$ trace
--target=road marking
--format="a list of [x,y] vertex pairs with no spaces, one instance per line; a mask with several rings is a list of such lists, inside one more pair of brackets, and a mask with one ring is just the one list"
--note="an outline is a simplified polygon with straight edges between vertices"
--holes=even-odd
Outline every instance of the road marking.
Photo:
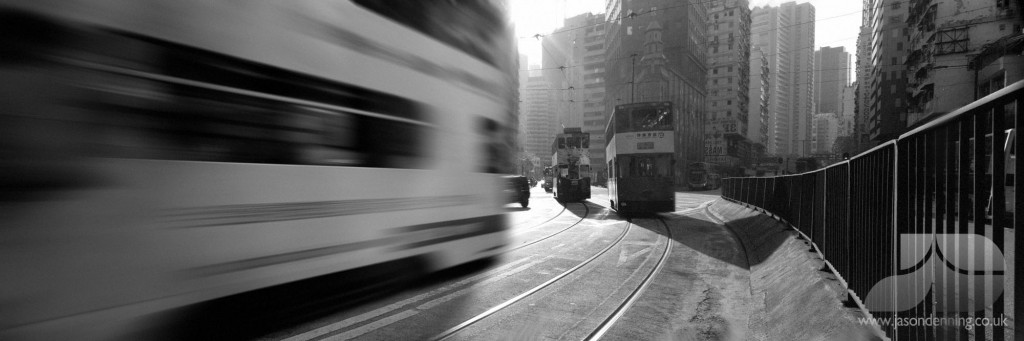
[[422,294],[352,317],[312,330],[285,339],[282,341],[292,341],[307,340],[321,336],[383,315],[389,313],[402,307],[437,295],[454,288],[479,279],[500,274],[506,270],[515,266],[532,258],[532,256],[514,261],[494,269],[459,281],[438,289]]
[[362,326],[346,332],[328,337],[322,340],[349,340],[393,323],[407,318],[417,314],[418,312],[411,310],[407,310],[399,313]]
[[628,262],[645,253],[650,252],[652,248],[649,246],[631,254],[627,253],[627,249],[624,244],[620,252],[620,253],[616,267],[621,267],[624,263]]
[[561,244],[559,244],[551,248],[552,249],[554,249],[567,245],[563,243]]

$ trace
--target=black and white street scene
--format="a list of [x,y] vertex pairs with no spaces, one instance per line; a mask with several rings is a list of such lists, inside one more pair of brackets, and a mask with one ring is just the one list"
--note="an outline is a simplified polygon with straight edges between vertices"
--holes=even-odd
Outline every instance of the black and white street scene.
[[1022,341],[1016,258],[1024,199],[1017,188],[1024,75],[1024,1],[1020,0],[221,0],[0,0],[0,340],[166,341],[487,340],[677,340],[681,341],[870,340]]

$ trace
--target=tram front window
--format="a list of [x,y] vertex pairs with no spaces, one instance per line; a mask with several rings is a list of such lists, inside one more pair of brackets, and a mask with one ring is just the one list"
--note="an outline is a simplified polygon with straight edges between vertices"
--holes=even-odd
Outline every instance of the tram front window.
[[642,109],[634,112],[633,122],[637,128],[646,129],[671,129],[672,119],[671,111],[663,109],[657,109],[651,108],[649,109]]
[[628,169],[622,169],[623,173],[631,177],[666,177],[670,175],[671,165],[671,161],[669,156],[636,156],[632,157],[622,157],[629,160],[622,163]]

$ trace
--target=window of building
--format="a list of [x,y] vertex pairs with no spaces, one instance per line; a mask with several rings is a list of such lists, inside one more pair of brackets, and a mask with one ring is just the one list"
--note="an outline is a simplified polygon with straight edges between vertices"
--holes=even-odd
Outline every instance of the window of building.
[[937,32],[935,46],[935,54],[938,55],[963,52],[967,52],[969,43],[968,30],[965,26],[962,28],[948,29]]
[[891,6],[891,9],[899,9],[901,6],[901,2],[899,1],[894,1]]

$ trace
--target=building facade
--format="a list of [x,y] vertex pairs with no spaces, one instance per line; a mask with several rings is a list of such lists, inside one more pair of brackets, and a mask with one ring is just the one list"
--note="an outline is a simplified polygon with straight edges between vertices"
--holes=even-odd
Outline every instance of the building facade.
[[545,76],[554,88],[565,90],[555,91],[557,98],[553,106],[557,112],[559,127],[581,127],[584,132],[590,133],[590,153],[592,169],[596,183],[603,183],[606,175],[605,140],[604,132],[608,118],[605,108],[605,47],[606,27],[604,14],[585,13],[565,19],[563,26],[544,38],[543,44],[545,64]]
[[871,5],[873,9],[871,24],[870,82],[868,92],[869,104],[869,135],[874,142],[879,143],[895,138],[907,129],[907,96],[906,92],[907,80],[906,71],[903,65],[909,51],[907,35],[907,8],[905,0],[874,0]]
[[[537,72],[530,72],[521,95],[522,99],[521,107],[523,111],[520,125],[525,133],[524,151],[532,159],[540,159],[534,165],[538,167],[550,166],[551,145],[555,135],[558,131],[557,119],[552,105],[553,101],[552,91],[546,79]],[[533,68],[539,70],[539,66]]]
[[771,72],[769,78],[769,112],[773,126],[769,128],[771,137],[767,143],[766,150],[768,154],[794,156],[810,155],[811,145],[811,132],[810,121],[813,110],[814,94],[813,90],[815,9],[810,3],[786,2],[777,7],[767,6],[757,7],[752,10],[751,45],[765,52]]
[[[609,115],[616,105],[647,100],[672,101],[677,113],[676,120],[676,158],[675,171],[677,182],[681,185],[685,179],[684,172],[688,163],[704,161],[703,130],[706,98],[707,68],[706,32],[708,20],[708,1],[686,0],[690,4],[681,6],[678,1],[662,0],[609,0],[606,4],[606,27],[605,112]],[[652,42],[654,34],[660,42]],[[659,53],[650,53],[656,47]]]
[[741,170],[751,167],[751,142],[747,137],[750,100],[749,92],[750,76],[750,10],[747,0],[713,0],[710,4],[708,15],[710,21],[707,28],[708,45],[707,108],[704,131],[705,147],[705,161],[723,166],[734,174],[742,174]]
[[814,52],[815,64],[814,74],[815,94],[815,113],[840,113],[841,107],[842,90],[849,84],[850,60],[850,54],[846,52],[844,47],[829,47],[825,46]]
[[[994,56],[985,52],[986,48],[1011,42],[1014,36],[1020,36],[1022,28],[1021,2],[1012,0],[947,2],[934,0],[911,0],[906,4],[908,15],[904,18],[907,25],[909,41],[906,68],[909,78],[909,103],[907,124],[914,126],[956,109],[979,98],[980,93],[996,84],[1002,87],[1007,83],[1006,71],[1010,72],[1010,78],[1019,78],[1019,67],[1005,63],[990,63],[1015,59],[1012,54],[995,53],[999,56],[986,61],[974,57],[984,55]],[[972,66],[972,61],[981,62],[976,66]],[[1010,59],[1002,59],[1004,55]]]
[[771,92],[770,87],[770,69],[767,55],[760,48],[754,47],[751,51],[749,62],[750,70],[748,93],[749,100],[747,116],[748,120],[748,129],[746,135],[751,142],[755,155],[759,151],[766,151],[767,141],[772,139],[774,130],[769,128],[775,125],[769,110]]
[[812,154],[817,155],[828,155],[832,154],[834,142],[839,135],[840,124],[838,115],[834,113],[823,113],[819,114],[815,114],[812,123],[812,131],[813,147]]
[[871,81],[871,32],[870,17],[869,13],[873,13],[870,7],[873,0],[865,0],[862,18],[862,23],[857,40],[856,63],[856,85],[855,89],[856,99],[856,113],[853,140],[854,145],[866,147],[870,145],[870,137],[868,133],[870,122],[870,99],[869,92]]

